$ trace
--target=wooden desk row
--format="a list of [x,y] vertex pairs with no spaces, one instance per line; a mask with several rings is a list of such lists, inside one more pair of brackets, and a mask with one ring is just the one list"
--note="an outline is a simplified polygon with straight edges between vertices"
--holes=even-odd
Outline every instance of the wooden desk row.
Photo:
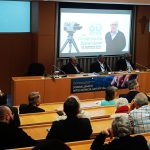
[[[70,142],[66,143],[71,149],[72,150],[90,150],[90,147],[93,141],[94,140],[86,140],[82,141]],[[148,142],[150,142],[150,133],[142,133],[144,134],[140,134],[143,135],[145,137]],[[27,147],[23,148],[18,148],[14,150],[32,150],[33,147]],[[133,136],[135,136],[134,134]]]
[[[63,106],[64,102],[56,102],[54,103],[44,103],[39,106],[41,108],[45,110],[46,111],[62,110],[63,110]],[[81,100],[80,102],[82,110],[83,109],[87,109],[92,107],[96,107],[100,106],[96,103],[99,101],[105,98],[97,98],[95,99],[89,99]]]
[[[58,118],[58,114],[54,111],[52,112],[47,112],[37,113],[25,114],[21,114],[19,115],[21,123],[21,126],[27,125],[44,124],[49,123],[49,124],[51,123]],[[105,107],[97,107],[89,108],[85,110],[84,110],[88,115],[89,117],[90,115],[91,119],[97,117],[95,118],[100,117],[100,118],[104,116],[104,117],[108,117],[113,114],[115,113],[115,107],[113,106],[107,106]]]
[[[63,106],[64,102],[55,102],[51,103],[41,103],[39,107],[43,109],[47,112],[55,111],[59,110],[63,110]],[[97,102],[105,98],[97,98],[95,99],[88,99],[82,100],[80,101],[81,109],[87,109],[93,107],[102,107],[98,105]],[[19,106],[15,106],[18,110],[19,113]]]
[[[48,132],[47,129],[51,127],[51,124],[42,124],[40,125],[24,126],[21,127],[24,131],[34,139],[38,140],[41,139],[45,139],[46,136]],[[104,119],[99,119],[91,120],[91,124],[93,131],[92,138],[96,136],[94,135],[96,135],[101,131],[103,130],[111,127],[111,124],[113,119],[111,118],[106,118]]]

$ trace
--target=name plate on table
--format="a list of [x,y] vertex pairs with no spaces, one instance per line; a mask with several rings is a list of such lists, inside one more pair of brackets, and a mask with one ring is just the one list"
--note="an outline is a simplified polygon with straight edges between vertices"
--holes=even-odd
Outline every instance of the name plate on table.
[[124,89],[128,87],[128,81],[130,80],[137,79],[138,75],[136,74],[118,74],[116,75],[100,76],[91,77],[75,78],[71,79],[71,93],[73,93],[88,92],[104,90],[109,86],[114,86],[120,89]]

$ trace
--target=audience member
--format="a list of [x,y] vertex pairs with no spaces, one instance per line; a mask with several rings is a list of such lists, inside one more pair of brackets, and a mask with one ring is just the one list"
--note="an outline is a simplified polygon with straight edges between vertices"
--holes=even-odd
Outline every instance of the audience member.
[[[133,149],[140,150],[148,150],[147,142],[143,135],[130,136],[131,132],[132,133],[130,124],[129,120],[127,116],[120,116],[115,118],[112,123],[112,129],[105,130],[100,133],[96,138],[92,144],[91,146],[91,150],[129,150]],[[114,139],[110,142],[106,144],[105,141],[106,137],[114,137]]]
[[137,80],[131,80],[128,82],[128,86],[129,92],[126,94],[120,94],[119,97],[122,97],[127,99],[130,104],[131,102],[136,95],[137,94],[139,93],[139,82],[138,84]]
[[127,53],[123,56],[125,57],[123,57],[117,61],[116,66],[116,71],[131,71],[136,69],[135,65],[132,63],[132,58],[131,54]]
[[53,139],[49,140],[45,140],[40,143],[35,147],[31,150],[70,150],[72,149],[68,147],[70,146],[68,146],[61,141],[60,140]]
[[41,102],[40,93],[38,92],[31,92],[28,96],[28,98],[29,104],[21,104],[19,108],[19,112],[20,114],[31,113],[44,112],[46,111],[38,107],[39,106]]
[[111,71],[111,69],[107,64],[105,61],[105,57],[103,55],[99,55],[97,58],[97,61],[91,64],[90,69],[90,71],[91,73],[96,72],[96,73],[103,72],[107,72]]
[[[90,114],[87,112],[81,109],[81,104],[79,98],[76,96],[70,95],[72,96],[67,97],[69,98],[72,97],[70,98],[75,98],[79,104],[79,109],[80,107],[79,113],[77,115],[78,118],[89,118],[90,120]],[[57,119],[56,117],[56,121],[63,120],[64,120],[68,117],[66,115],[63,111],[59,111],[59,109],[57,112],[59,116],[58,117]],[[96,105],[95,104],[95,106],[96,106]]]
[[128,113],[129,109],[128,104],[128,100],[125,98],[120,98],[116,100],[116,109],[115,113]]
[[67,99],[64,103],[64,108],[63,108],[65,113],[67,117],[65,120],[54,121],[50,130],[46,138],[46,139],[50,139],[54,138],[62,140],[62,141],[67,142],[83,140],[89,139],[92,132],[92,128],[90,122],[91,121],[87,118],[78,118],[78,115],[80,111],[80,104],[79,104],[77,99],[73,96],[71,96],[67,98]]
[[37,144],[37,141],[34,140],[23,131],[22,129],[15,126],[11,126],[10,123],[12,119],[13,121],[13,116],[11,111],[9,107],[5,106],[0,106],[0,143],[1,141],[0,145],[0,149],[7,149],[21,147],[33,146],[33,145]]
[[76,57],[72,57],[69,59],[69,63],[63,66],[62,69],[66,74],[79,74],[83,71],[82,70],[80,66],[77,62],[77,61]]
[[14,114],[14,119],[11,123],[11,125],[14,125],[18,127],[19,125],[20,127],[20,121],[18,113],[18,109],[15,107],[14,107],[7,105],[7,94],[3,93],[0,89],[0,106],[5,105],[3,106],[7,106],[11,109],[13,116]]
[[133,128],[133,133],[139,133],[150,132],[150,106],[148,104],[148,97],[143,93],[138,93],[132,101],[130,107],[129,117],[131,124]]
[[116,95],[117,88],[113,86],[110,86],[106,88],[105,93],[105,100],[102,100],[98,102],[98,105],[102,106],[106,106],[115,105],[116,103],[116,101],[114,99]]
[[113,114],[112,113],[111,118],[113,118],[123,115],[128,115],[129,109],[128,104],[128,100],[125,98],[120,98],[116,100],[116,106],[115,104],[116,108],[115,114]]

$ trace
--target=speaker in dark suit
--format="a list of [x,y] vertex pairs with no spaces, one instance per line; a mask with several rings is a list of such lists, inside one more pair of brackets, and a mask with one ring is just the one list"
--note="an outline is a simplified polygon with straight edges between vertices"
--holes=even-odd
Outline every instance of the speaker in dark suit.
[[91,74],[93,72],[99,73],[100,72],[107,72],[111,71],[111,69],[107,64],[105,61],[105,57],[103,55],[99,55],[97,58],[97,61],[91,64],[90,69]]
[[131,71],[136,69],[135,65],[132,61],[132,57],[131,54],[127,54],[129,53],[125,54],[122,58],[117,61],[116,66],[115,68],[117,68],[114,70],[118,71],[123,70],[121,71],[125,71],[129,70],[129,67]]
[[61,67],[61,71],[62,70],[67,74],[78,74],[82,72],[82,70],[80,66],[77,62],[77,61],[76,57],[72,57],[69,59],[69,63]]

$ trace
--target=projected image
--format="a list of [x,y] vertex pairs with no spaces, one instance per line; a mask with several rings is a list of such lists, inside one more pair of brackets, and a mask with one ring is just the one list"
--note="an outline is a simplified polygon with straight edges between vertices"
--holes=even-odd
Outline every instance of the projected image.
[[93,9],[77,9],[65,8],[61,8],[60,19],[60,35],[59,52],[59,56],[62,57],[69,57],[73,55],[73,54],[77,56],[94,56],[99,54],[108,55],[114,55],[126,53],[130,50],[129,45],[130,47],[130,39],[131,17],[131,10],[105,10],[99,9],[101,10]]

